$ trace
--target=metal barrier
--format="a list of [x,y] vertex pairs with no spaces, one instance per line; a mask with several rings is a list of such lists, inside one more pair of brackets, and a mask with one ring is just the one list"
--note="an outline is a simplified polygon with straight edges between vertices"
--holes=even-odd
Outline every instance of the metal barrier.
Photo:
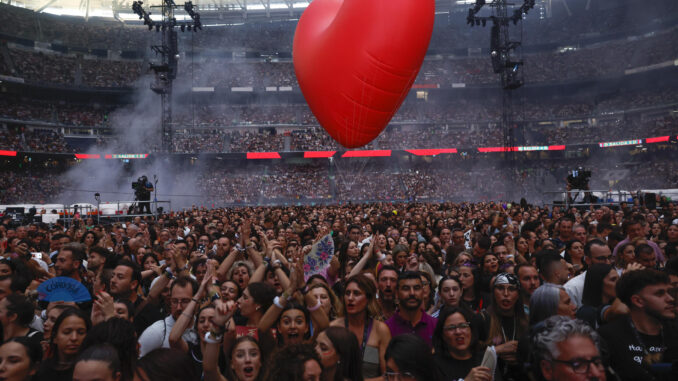
[[[553,191],[546,191],[545,194],[552,194],[555,196],[559,195],[562,196],[563,200],[560,204],[554,203],[546,203],[546,205],[553,206],[564,205],[568,209],[572,206],[582,206],[586,207],[607,205],[605,206],[618,205],[624,202],[629,202],[629,199],[633,199],[637,192],[633,192],[621,190],[587,190],[575,189],[577,190]],[[591,195],[602,201],[594,202],[590,201]],[[576,201],[581,194],[581,202]]]
[[83,204],[63,205],[63,216],[61,217],[67,227],[71,225],[77,214],[80,218],[93,217],[96,216],[98,224],[102,218],[115,220],[138,217],[156,216],[162,212],[171,211],[171,200],[164,201],[152,200],[147,202],[149,202],[152,213],[140,213],[140,201],[125,201],[120,200],[102,203],[98,201],[96,206],[89,204]]

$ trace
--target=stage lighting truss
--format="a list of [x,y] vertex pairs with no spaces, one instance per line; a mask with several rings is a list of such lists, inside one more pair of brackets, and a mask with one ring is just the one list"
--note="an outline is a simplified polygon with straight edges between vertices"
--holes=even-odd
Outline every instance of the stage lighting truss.
[[[176,17],[165,18],[161,21],[152,21],[151,16],[152,12],[146,12],[143,8],[143,1],[134,1],[132,4],[132,11],[139,16],[139,19],[144,19],[144,25],[148,26],[149,31],[155,28],[156,32],[164,31],[169,28],[172,29],[179,27],[181,32],[202,30],[202,23],[200,18],[200,14],[196,11],[194,4],[190,1],[183,4],[183,9],[189,16],[191,18],[191,22],[177,22]],[[180,7],[172,0],[164,0],[162,8],[172,10],[172,15],[174,9]],[[153,7],[160,7],[158,6],[150,6]]]

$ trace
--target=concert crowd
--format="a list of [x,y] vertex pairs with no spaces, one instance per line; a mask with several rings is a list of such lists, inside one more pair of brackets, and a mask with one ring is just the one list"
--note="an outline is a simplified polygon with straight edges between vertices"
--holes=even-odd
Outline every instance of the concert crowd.
[[[236,106],[212,105],[187,109],[180,109],[174,120],[178,132],[174,134],[173,149],[176,153],[211,153],[269,151],[292,151],[342,149],[317,123],[309,109],[302,105],[285,106],[269,105]],[[547,103],[525,107],[526,111],[517,117],[516,144],[528,146],[595,144],[600,142],[676,135],[678,131],[676,117],[671,111],[678,98],[677,92],[668,90],[656,93],[642,92],[627,96],[621,95],[596,103]],[[437,102],[425,103],[407,101],[395,115],[393,121],[366,149],[464,148],[503,146],[503,136],[496,124],[500,116],[495,113],[501,108],[490,100],[486,103],[455,100],[441,104]],[[100,146],[116,146],[115,141],[124,142],[124,130],[117,131],[118,136],[104,135],[103,130],[116,124],[115,110],[104,106],[92,107],[74,104],[55,105],[34,101],[20,101],[0,100],[0,117],[13,121],[4,128],[0,128],[0,148],[8,150],[58,153],[78,151],[64,136],[62,128],[93,126],[98,128],[93,135],[76,135],[76,140],[90,146],[95,143]],[[143,149],[153,152],[160,148],[150,144]],[[24,127],[33,123],[45,125],[35,129]]]
[[678,292],[678,208],[666,199],[650,206],[636,202],[612,207],[570,208],[532,205],[522,202],[359,204],[295,207],[197,208],[99,223],[94,216],[76,215],[73,220],[51,224],[3,218],[0,227],[0,313],[3,338],[0,347],[0,378],[15,380],[361,380],[368,379],[407,380],[675,380],[678,343],[676,296]]
[[[132,137],[138,126],[118,126],[127,106],[4,97],[0,101],[0,381],[540,381],[666,381],[678,379],[678,200],[637,190],[677,188],[678,91],[661,89],[654,91],[596,90],[571,97],[519,98],[513,133],[516,146],[568,145],[568,152],[529,151],[513,156],[475,152],[478,147],[503,147],[502,99],[407,100],[381,135],[363,149],[460,148],[459,153],[425,157],[396,152],[390,158],[258,161],[199,154],[343,149],[321,128],[305,104],[255,104],[241,105],[195,103],[176,111],[172,151],[178,155],[160,158],[178,167],[162,191],[192,207],[159,209],[145,215],[134,206],[113,216],[39,205],[23,209],[16,204],[60,202],[105,178],[124,177],[155,159],[122,162],[120,174],[95,169],[73,182],[68,172],[83,162],[58,153],[111,152],[141,143],[146,153],[161,152],[156,140]],[[678,57],[675,0],[626,0],[624,6],[572,0],[548,18],[525,17],[525,73],[529,84],[573,83],[625,77],[629,70],[668,63]],[[122,93],[146,78],[149,59],[143,52],[161,35],[119,22],[54,16],[0,3],[0,75],[59,90]],[[287,21],[212,28],[178,37],[192,52],[180,56],[178,83],[214,87],[297,87],[290,56],[295,24]],[[499,82],[486,54],[468,43],[488,45],[489,28],[467,26],[460,12],[438,13],[430,51],[415,84],[454,90],[460,83],[489,88]],[[552,202],[573,167],[593,171],[589,189],[629,191],[621,201],[596,192],[597,203],[568,205]],[[669,135],[663,144],[633,144],[617,149],[598,149],[597,143]]]
[[[678,54],[678,46],[671,42],[676,40],[676,31],[668,30],[634,40],[617,40],[593,46],[564,51],[550,51],[524,55],[526,80],[527,84],[591,80],[624,75],[626,70],[672,61]],[[81,55],[68,55],[11,47],[8,51],[11,62],[0,65],[0,74],[23,78],[25,80],[74,86],[105,87],[130,87],[144,74],[152,75],[141,60],[86,58]],[[177,82],[185,82],[193,86],[213,86],[219,88],[244,87],[251,86],[261,91],[270,86],[298,86],[291,61],[271,62],[261,59],[252,59],[233,62],[230,57],[207,56],[180,59]],[[439,59],[433,57],[424,61],[415,85],[435,85],[447,89],[458,83],[469,85],[497,85],[498,79],[486,55]]]

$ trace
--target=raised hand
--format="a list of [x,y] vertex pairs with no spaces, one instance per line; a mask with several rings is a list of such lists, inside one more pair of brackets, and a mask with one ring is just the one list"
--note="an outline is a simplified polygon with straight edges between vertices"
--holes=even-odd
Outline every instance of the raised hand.
[[237,304],[233,301],[226,301],[217,300],[215,303],[215,309],[216,313],[212,320],[212,325],[217,330],[221,331],[226,322],[232,317],[235,312],[237,308]]

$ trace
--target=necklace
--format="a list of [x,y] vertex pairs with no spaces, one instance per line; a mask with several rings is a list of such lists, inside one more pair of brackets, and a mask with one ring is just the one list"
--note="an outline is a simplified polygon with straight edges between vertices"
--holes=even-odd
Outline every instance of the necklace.
[[[513,328],[512,337],[511,341],[515,340],[516,328],[516,320],[514,316],[513,321]],[[507,337],[504,330],[503,324],[501,324],[501,328],[504,341],[504,343],[508,342]]]
[[[633,321],[629,316],[629,322],[630,324],[635,337],[639,344],[642,350],[644,355],[646,356],[650,354],[647,347],[644,343],[640,335],[638,330],[633,322]],[[661,341],[660,348],[660,353],[664,352],[665,348],[664,343],[663,325],[660,325],[660,337]]]

